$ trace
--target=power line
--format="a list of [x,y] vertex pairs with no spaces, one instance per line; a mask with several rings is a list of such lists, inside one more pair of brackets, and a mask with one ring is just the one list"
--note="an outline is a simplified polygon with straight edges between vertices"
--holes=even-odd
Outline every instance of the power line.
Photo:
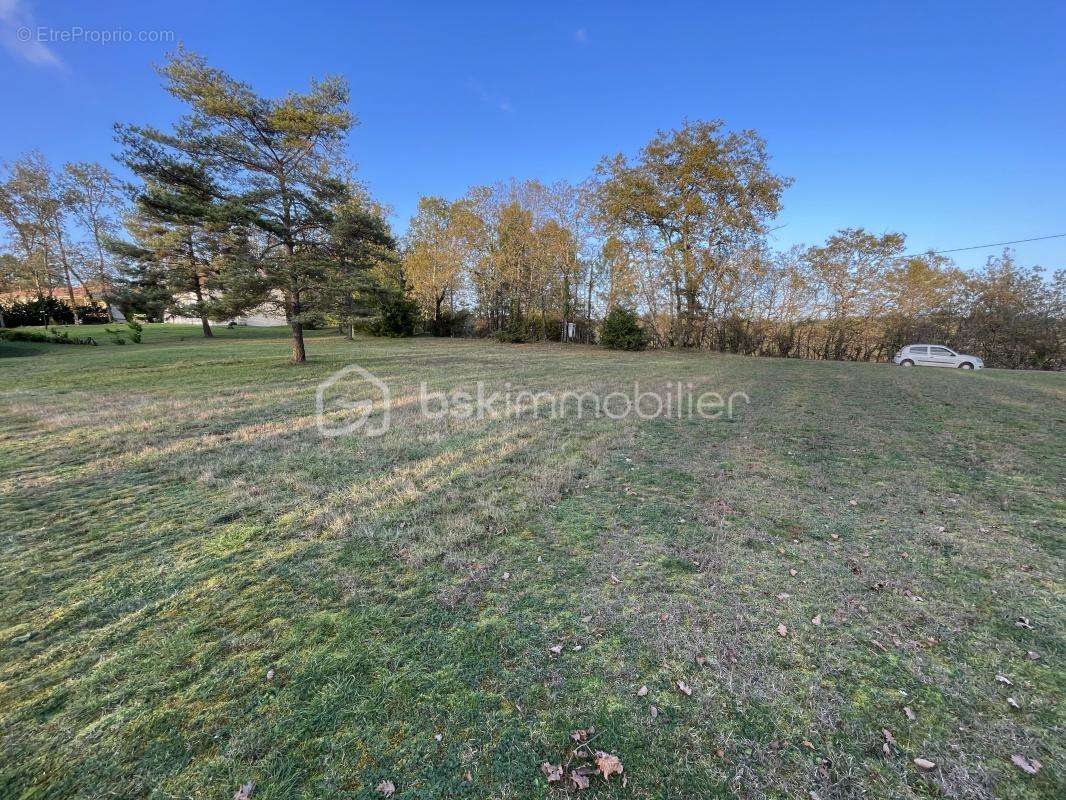
[[1060,238],[1066,237],[1066,233],[1017,240],[1007,241],[950,249],[927,251],[923,253],[914,253],[906,257],[929,254],[930,252],[934,254],[940,254],[958,252],[996,247],[1038,241]]

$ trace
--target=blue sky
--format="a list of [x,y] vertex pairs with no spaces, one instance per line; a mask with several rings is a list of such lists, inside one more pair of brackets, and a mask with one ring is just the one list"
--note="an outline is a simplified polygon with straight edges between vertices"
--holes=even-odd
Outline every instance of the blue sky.
[[[111,158],[114,121],[168,124],[181,110],[161,89],[151,66],[179,41],[269,95],[304,87],[310,77],[331,73],[348,77],[359,125],[351,136],[350,153],[373,194],[396,209],[395,226],[402,230],[420,194],[461,195],[468,186],[512,177],[581,180],[604,154],[636,151],[659,128],[674,128],[686,118],[722,118],[735,128],[754,128],[766,137],[775,169],[796,179],[777,224],[776,244],[816,243],[844,225],[905,232],[912,250],[955,247],[1066,232],[1066,3],[826,3],[814,8],[802,3],[453,3],[111,2],[101,3],[0,0],[0,74],[6,119],[0,127],[0,161],[36,148],[54,161]],[[1066,268],[1066,238],[1018,246],[1021,261]],[[88,31],[130,31],[135,41],[92,42]],[[172,31],[172,42],[136,42],[141,32]],[[957,254],[960,266],[977,266],[991,250]],[[23,26],[32,32],[31,42],[19,41]]]

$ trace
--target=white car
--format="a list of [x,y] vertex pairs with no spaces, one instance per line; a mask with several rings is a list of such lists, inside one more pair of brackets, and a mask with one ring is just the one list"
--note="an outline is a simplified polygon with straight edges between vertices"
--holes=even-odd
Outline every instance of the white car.
[[928,366],[958,368],[971,370],[984,368],[983,360],[975,356],[958,353],[944,346],[925,344],[916,344],[903,347],[896,353],[892,360],[894,364],[907,367],[917,366]]

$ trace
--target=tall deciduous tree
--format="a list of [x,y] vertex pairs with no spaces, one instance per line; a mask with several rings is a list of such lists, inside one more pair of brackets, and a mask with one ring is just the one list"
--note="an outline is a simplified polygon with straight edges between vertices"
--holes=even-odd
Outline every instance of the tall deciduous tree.
[[439,328],[446,300],[454,312],[456,297],[461,290],[464,272],[469,263],[472,252],[472,243],[468,235],[472,222],[470,204],[464,201],[450,202],[440,197],[427,196],[420,198],[416,215],[411,219],[405,241],[403,270],[424,313],[432,318],[435,331]]
[[899,233],[872,234],[860,228],[848,228],[831,235],[824,246],[809,247],[806,256],[812,276],[820,288],[818,306],[828,325],[828,335],[825,340],[823,358],[844,359],[859,333],[885,313],[888,307],[887,279],[902,257],[905,237]]
[[736,266],[735,255],[766,233],[767,223],[780,209],[780,194],[792,181],[771,172],[764,141],[754,131],[726,132],[721,121],[686,123],[680,130],[658,133],[640,152],[635,162],[620,154],[603,160],[596,171],[600,181],[599,212],[608,232],[621,242],[652,255],[669,304],[670,329],[665,337],[669,343],[684,346],[701,345],[720,283]]
[[105,243],[115,232],[115,214],[122,204],[121,183],[108,169],[95,162],[73,162],[64,166],[67,203],[76,220],[80,223],[94,258],[95,272],[102,298],[106,306],[109,318],[113,319],[111,308],[113,300],[112,271]]

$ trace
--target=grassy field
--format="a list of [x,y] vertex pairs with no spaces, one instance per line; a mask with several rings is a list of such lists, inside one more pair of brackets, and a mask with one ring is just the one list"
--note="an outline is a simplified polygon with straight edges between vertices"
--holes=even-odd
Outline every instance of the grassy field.
[[[1066,794],[1062,700],[1066,682],[1063,531],[1066,526],[1066,375],[996,371],[902,370],[883,365],[753,359],[702,353],[618,353],[577,346],[514,346],[476,341],[309,338],[310,363],[292,367],[281,330],[225,331],[206,342],[191,328],[150,326],[141,346],[0,345],[0,798],[228,798],[254,780],[253,800],[381,797],[375,788],[391,780],[399,798],[629,797],[634,798],[1053,798]],[[475,386],[606,391],[678,380],[751,397],[732,419],[425,419],[418,413],[417,386],[424,379],[431,389]],[[331,372],[354,361],[386,380],[393,394],[392,429],[382,437],[321,438],[315,427],[315,386]],[[548,784],[540,764],[582,765],[586,750],[617,755],[625,770],[578,792],[568,780]],[[1012,762],[1014,755],[1043,765],[1034,775]],[[571,731],[593,730],[576,756]]]

